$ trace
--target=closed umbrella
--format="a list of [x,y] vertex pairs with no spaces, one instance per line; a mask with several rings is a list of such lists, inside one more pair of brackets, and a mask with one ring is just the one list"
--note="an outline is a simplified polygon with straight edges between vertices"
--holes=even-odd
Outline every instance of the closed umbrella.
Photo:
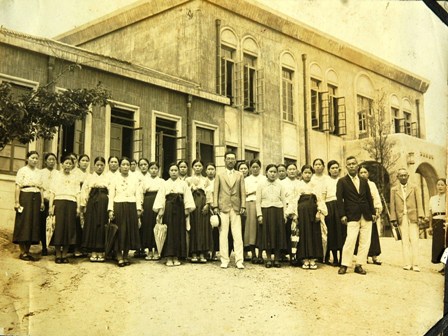
[[52,238],[55,226],[55,216],[53,215],[48,215],[46,221],[46,238],[47,246],[49,246]]
[[117,224],[113,223],[109,220],[109,221],[105,226],[105,252],[107,256],[111,251],[112,251],[115,240],[117,236],[118,228]]
[[154,232],[155,240],[158,252],[159,252],[160,255],[162,252],[163,246],[166,239],[167,233],[167,226],[166,224],[156,223],[155,227],[154,228]]

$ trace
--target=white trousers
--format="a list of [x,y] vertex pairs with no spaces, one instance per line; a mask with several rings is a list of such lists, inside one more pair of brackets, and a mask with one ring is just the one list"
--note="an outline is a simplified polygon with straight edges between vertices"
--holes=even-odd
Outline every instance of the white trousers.
[[372,225],[372,221],[366,221],[362,215],[360,221],[351,221],[347,223],[347,236],[343,248],[341,265],[345,266],[350,267],[352,266],[354,250],[359,233],[359,243],[356,262],[357,265],[363,265],[366,263],[370,246],[371,238]]
[[220,251],[221,263],[228,264],[230,260],[229,255],[228,239],[229,227],[230,227],[232,234],[233,238],[233,242],[235,254],[235,263],[243,262],[243,241],[242,236],[241,217],[239,213],[237,214],[232,208],[229,213],[220,212],[221,222],[219,229],[219,237]]
[[408,216],[405,214],[402,219],[400,226],[402,237],[402,246],[404,265],[418,266],[418,255],[419,233],[419,228],[417,223],[413,223],[408,220]]

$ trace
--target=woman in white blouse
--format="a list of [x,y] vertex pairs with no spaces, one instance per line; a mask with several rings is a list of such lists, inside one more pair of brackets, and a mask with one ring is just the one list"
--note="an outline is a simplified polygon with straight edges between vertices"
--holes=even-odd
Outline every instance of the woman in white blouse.
[[[447,188],[446,179],[440,178],[436,182],[437,194],[431,197],[429,202],[428,217],[433,236],[432,243],[431,263],[439,263],[444,250],[448,245],[446,230],[446,190]],[[439,273],[444,273],[444,268],[442,268]]]
[[149,250],[144,260],[159,260],[160,257],[156,247],[154,232],[157,217],[157,213],[153,211],[154,202],[158,191],[164,182],[164,180],[158,176],[159,172],[159,164],[156,162],[149,162],[147,159],[143,158],[139,160],[139,164],[141,175],[141,181],[144,198],[143,199],[143,213],[142,215],[140,232],[141,236],[141,243],[142,249],[146,248]]
[[40,238],[42,245],[41,256],[48,256],[47,244],[46,235],[46,220],[48,216],[50,194],[50,188],[51,182],[55,175],[59,173],[56,168],[57,158],[54,153],[47,153],[44,157],[45,168],[40,171],[42,181],[42,185],[45,209],[42,212],[40,218]]
[[117,256],[118,266],[121,267],[131,265],[128,258],[129,250],[136,250],[141,248],[138,220],[142,213],[142,189],[136,174],[129,174],[130,168],[130,159],[124,157],[119,161],[120,173],[116,175],[110,185],[109,202],[108,207],[110,219],[115,221],[118,227],[118,232],[115,244],[115,249]]
[[81,216],[84,222],[82,241],[82,248],[91,253],[90,262],[105,262],[105,257],[104,253],[105,245],[105,225],[108,221],[108,197],[110,185],[110,181],[107,177],[104,171],[106,162],[103,157],[96,157],[94,161],[94,172],[87,177],[82,187],[80,200],[81,210]]
[[[266,168],[266,180],[259,183],[256,193],[256,202],[257,220],[259,225],[258,230],[258,245],[259,251],[265,251],[267,256],[266,268],[275,267],[281,267],[280,260],[280,251],[286,249],[286,243],[285,222],[284,215],[286,207],[286,200],[284,187],[281,182],[277,180],[278,171],[276,164],[269,164]],[[274,254],[274,260],[271,259]]]
[[260,160],[254,159],[250,161],[249,167],[251,174],[244,179],[246,192],[246,213],[247,215],[244,232],[244,247],[251,252],[252,262],[254,264],[263,264],[262,251],[258,249],[258,258],[256,254],[257,234],[257,228],[256,195],[257,188],[260,183],[265,180],[264,176],[260,174],[261,164]]
[[49,204],[49,215],[55,215],[55,227],[51,244],[55,246],[55,263],[68,263],[67,253],[70,246],[75,246],[77,242],[76,220],[80,213],[79,201],[80,187],[79,181],[72,174],[72,170],[74,162],[71,156],[67,155],[62,158],[61,162],[62,166],[62,170],[53,180],[50,186],[51,193]]
[[195,203],[190,189],[185,181],[179,179],[179,168],[176,163],[172,163],[168,166],[170,178],[164,182],[158,192],[154,203],[153,210],[158,213],[158,221],[167,225],[167,236],[161,253],[163,257],[167,257],[166,266],[177,266],[181,265],[180,258],[187,258],[186,231],[190,229],[187,225],[186,217],[195,209]]
[[299,231],[299,241],[296,252],[297,260],[302,260],[302,268],[315,270],[317,269],[316,260],[323,257],[323,252],[320,219],[324,216],[328,214],[325,202],[323,202],[322,197],[321,188],[311,181],[311,177],[314,172],[313,168],[309,165],[304,165],[301,170],[302,174],[302,179],[299,183],[296,192],[296,200],[289,204],[287,213],[297,217],[297,224]]
[[19,258],[26,261],[34,261],[35,259],[29,252],[31,245],[39,243],[40,211],[44,209],[44,200],[42,190],[41,174],[37,166],[39,155],[36,151],[31,151],[27,153],[27,165],[19,169],[16,176],[15,199],[15,203],[14,207],[16,212],[13,235],[13,243],[18,244],[21,252]]
[[[206,164],[206,174],[207,180],[206,195],[207,207],[206,209],[208,213],[207,218],[207,222],[210,223],[211,209],[211,205],[213,202],[214,182],[216,174],[216,167],[214,163],[210,162]],[[215,261],[219,260],[216,254],[219,250],[219,227],[212,227],[212,237],[211,260]]]
[[110,156],[108,160],[108,167],[107,176],[112,179],[117,175],[115,174],[119,174],[119,158],[116,156]]

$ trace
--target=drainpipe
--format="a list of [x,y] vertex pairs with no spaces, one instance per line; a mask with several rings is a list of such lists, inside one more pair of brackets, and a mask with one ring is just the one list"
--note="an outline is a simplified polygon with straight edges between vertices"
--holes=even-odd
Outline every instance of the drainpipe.
[[221,20],[217,19],[215,22],[216,28],[216,74],[218,74],[218,76],[216,76],[216,92],[221,95],[220,81],[221,75],[220,71],[221,71],[220,61],[221,63],[221,37],[220,33],[221,29]]
[[[54,92],[55,90],[54,75],[55,61],[55,57],[51,56],[50,55],[48,59],[47,70],[47,84],[51,83],[48,87],[49,90]],[[58,135],[56,139],[50,140],[44,140],[43,143],[43,153],[52,152],[52,141],[57,141],[57,144],[59,144],[61,133],[61,128],[59,125],[58,131]],[[57,150],[55,154],[59,157],[59,149],[57,145]]]
[[421,128],[420,111],[420,99],[416,99],[415,101],[416,105],[417,123],[417,137],[420,138],[421,136]]
[[192,162],[192,132],[192,123],[191,110],[193,98],[191,94],[187,95],[186,116],[187,120],[186,137],[186,149],[185,147],[186,154],[185,152],[186,159],[189,164]]
[[308,94],[307,79],[307,64],[306,62],[307,58],[307,54],[302,54],[303,72],[303,86],[304,108],[304,129],[305,151],[305,162],[307,165],[310,161],[310,138],[309,140],[310,133],[309,135],[308,118],[309,118],[308,113],[307,92]]

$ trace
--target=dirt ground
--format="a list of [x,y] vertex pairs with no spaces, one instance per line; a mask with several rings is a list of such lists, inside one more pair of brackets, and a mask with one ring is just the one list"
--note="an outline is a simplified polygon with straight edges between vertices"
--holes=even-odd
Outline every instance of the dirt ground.
[[[2,294],[0,298],[0,334],[13,335],[207,335],[405,335],[423,335],[443,314],[443,277],[436,272],[441,267],[430,263],[430,240],[421,240],[421,272],[403,271],[401,259],[401,246],[391,238],[381,238],[383,266],[367,265],[368,274],[364,276],[353,273],[353,268],[344,276],[337,275],[337,268],[322,265],[315,271],[285,266],[280,269],[268,269],[258,265],[246,264],[246,270],[237,270],[232,263],[228,269],[220,269],[218,262],[203,265],[191,264],[168,268],[161,262],[134,260],[130,267],[119,268],[113,263],[91,263],[84,259],[72,259],[69,265],[54,264],[54,256],[44,257],[37,262],[25,262],[18,259],[18,248],[11,243],[11,228],[0,228],[0,262]],[[41,248],[34,246],[31,251],[39,252]]]

